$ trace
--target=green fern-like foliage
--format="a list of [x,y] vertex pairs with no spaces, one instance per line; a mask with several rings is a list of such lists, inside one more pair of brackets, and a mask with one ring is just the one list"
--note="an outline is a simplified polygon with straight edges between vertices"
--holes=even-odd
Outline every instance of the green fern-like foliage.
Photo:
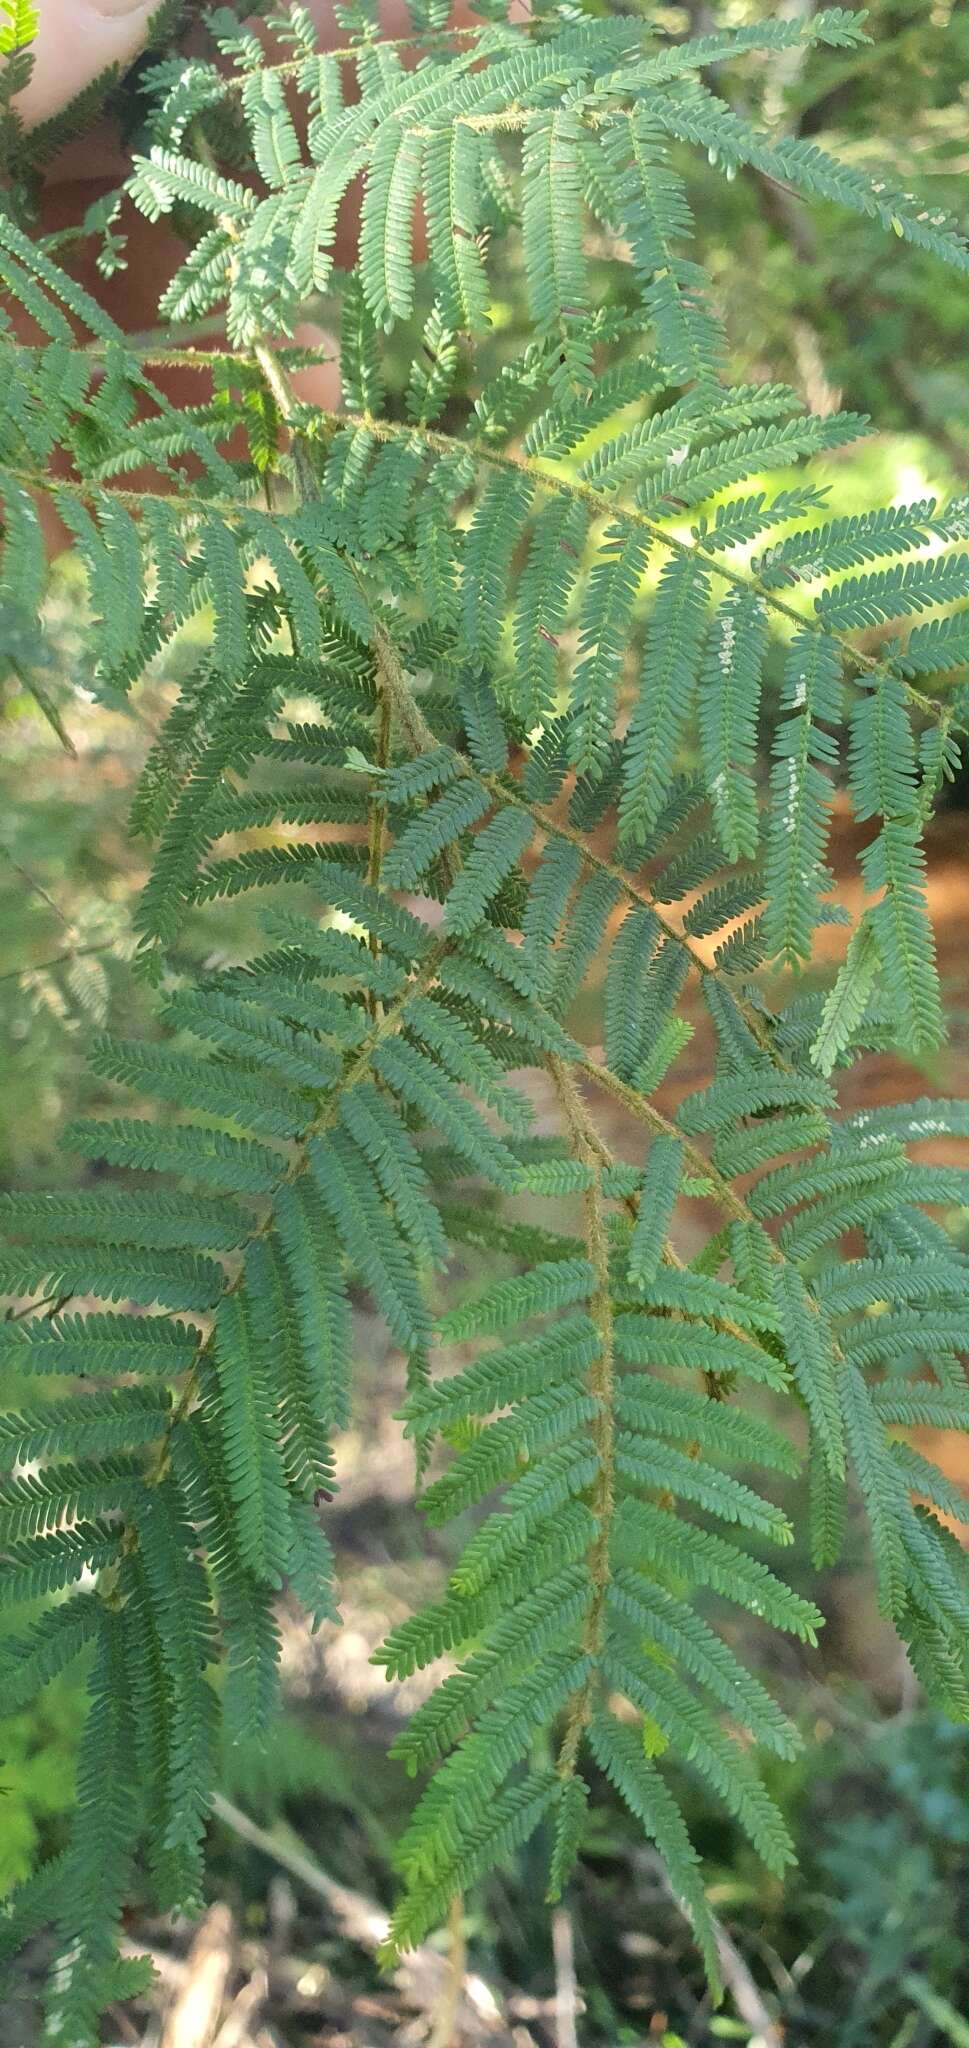
[[[966,1107],[943,1099],[844,1114],[837,1079],[870,1046],[932,1052],[943,1033],[920,838],[966,715],[969,508],[925,502],[832,520],[804,463],[864,431],[855,416],[810,417],[786,387],[731,387],[714,291],[691,255],[691,145],[868,216],[966,272],[967,246],[931,205],[741,119],[707,87],[708,67],[809,42],[850,47],[863,19],[839,9],[671,43],[635,18],[558,13],[452,31],[425,9],[414,50],[378,40],[365,7],[348,14],[346,51],[321,57],[298,4],[280,25],[282,60],[221,11],[214,55],[155,64],[149,145],[127,187],[144,214],[176,213],[188,251],[161,304],[179,347],[138,349],[21,220],[0,214],[0,272],[39,338],[1,334],[4,579],[12,604],[36,613],[46,573],[36,494],[54,499],[88,574],[92,658],[104,689],[127,691],[191,619],[212,627],[143,771],[132,826],[154,849],[139,912],[141,963],[158,985],[162,1036],[88,1048],[117,1104],[66,1141],[109,1170],[77,1193],[2,1199],[0,1352],[29,1390],[0,1424],[5,1599],[48,1604],[2,1651],[3,1697],[19,1701],[82,1656],[91,1688],[70,1846],[10,1902],[4,1943],[55,1928],[47,2039],[82,2048],[132,1977],[115,1941],[130,1886],[164,1910],[195,1901],[220,1740],[264,1737],[275,1706],[277,1592],[289,1584],[317,1624],[336,1616],[332,1560],[318,1514],[352,1395],[351,1290],[364,1289],[408,1363],[407,1428],[432,1524],[476,1513],[442,1599],[396,1628],[380,1654],[391,1677],[450,1660],[396,1748],[425,1785],[398,1853],[403,1881],[390,1948],[419,1943],[466,1888],[541,1829],[555,1897],[581,1852],[588,1796],[607,1778],[662,1854],[716,1981],[717,1947],[696,1856],[662,1764],[667,1752],[701,1773],[773,1871],[790,1856],[784,1825],[756,1772],[754,1747],[789,1755],[795,1731],[710,1618],[712,1597],[810,1642],[821,1617],[760,1554],[792,1539],[769,1479],[809,1463],[814,1556],[836,1557],[849,1485],[866,1505],[881,1597],[923,1682],[956,1715],[969,1713],[969,1592],[946,1480],[899,1434],[912,1425],[966,1426],[969,1269],[937,1218],[967,1200],[966,1170],[912,1159],[924,1136],[969,1136]],[[855,814],[871,833],[860,861],[867,902],[833,982],[797,981],[836,906],[825,855],[841,757]],[[260,950],[185,981],[169,958],[186,917],[256,891]],[[330,414],[297,394],[308,352],[285,338],[322,293],[339,299],[344,409]],[[516,251],[527,289],[528,342],[479,375],[496,249]],[[668,1115],[655,1096],[687,1044],[699,990],[716,1045],[707,1084]],[[460,1246],[488,1246],[502,1266],[485,1295],[434,1311]],[[358,268],[334,269],[333,232],[344,193],[365,180]],[[383,336],[405,321],[416,339],[409,390],[386,397]],[[716,1221],[688,1265],[675,1252],[679,1205],[701,1197]],[[600,1030],[573,1035],[575,1000],[608,943]],[[609,1152],[595,1114],[608,1096],[642,1132],[629,1161]],[[174,359],[200,370],[197,404],[174,411],[154,373]],[[559,1141],[530,1134],[535,1077],[558,1105]],[[617,292],[593,283],[586,251],[593,223]],[[774,706],[769,778],[758,774],[760,705]],[[225,351],[181,338],[224,317]],[[416,200],[427,217],[428,258],[414,257]],[[55,1398],[30,1397],[32,1374],[55,1374]],[[573,1233],[541,1212],[571,1198]]]

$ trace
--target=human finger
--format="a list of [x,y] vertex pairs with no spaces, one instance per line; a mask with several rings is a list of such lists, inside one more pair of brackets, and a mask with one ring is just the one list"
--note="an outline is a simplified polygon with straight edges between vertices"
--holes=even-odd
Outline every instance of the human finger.
[[16,109],[28,129],[55,116],[100,75],[116,67],[123,70],[131,63],[145,41],[159,0],[44,0],[39,11],[39,22],[31,50],[34,62],[31,77],[15,101]]

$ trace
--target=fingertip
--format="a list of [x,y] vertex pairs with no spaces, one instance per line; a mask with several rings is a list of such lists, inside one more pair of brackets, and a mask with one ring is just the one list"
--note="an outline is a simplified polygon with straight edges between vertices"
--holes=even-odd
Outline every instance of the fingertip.
[[296,326],[293,339],[299,347],[319,352],[321,361],[293,372],[292,379],[293,387],[303,402],[331,412],[339,408],[342,398],[339,346],[334,336],[314,323],[304,322]]
[[13,103],[26,129],[53,118],[101,74],[115,66],[123,69],[132,62],[146,39],[151,19],[157,8],[157,0],[44,0],[32,49],[33,67],[30,79]]

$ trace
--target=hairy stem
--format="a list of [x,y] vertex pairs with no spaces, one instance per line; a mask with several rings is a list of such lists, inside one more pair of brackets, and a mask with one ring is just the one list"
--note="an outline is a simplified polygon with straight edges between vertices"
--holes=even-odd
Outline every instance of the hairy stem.
[[[608,1157],[567,1063],[556,1055],[549,1055],[549,1069],[570,1139],[573,1155],[589,1167],[592,1179],[584,1197],[585,1231],[589,1260],[596,1277],[589,1312],[599,1334],[599,1351],[588,1372],[587,1388],[598,1404],[591,1430],[597,1458],[597,1471],[590,1504],[599,1529],[588,1559],[593,1596],[584,1629],[583,1648],[595,1659],[602,1650],[605,1607],[610,1571],[610,1545],[614,1500],[614,1375],[613,1311],[609,1265],[609,1245],[602,1188],[602,1171]],[[572,1774],[592,1700],[595,1677],[591,1674],[570,1700],[557,1767],[563,1776]]]
[[[380,784],[376,781],[369,798],[367,881],[370,887],[377,888],[380,882],[385,840],[385,811]],[[390,756],[392,729],[392,705],[389,695],[385,692],[380,695],[380,706],[377,741],[377,764],[386,769]],[[381,1015],[379,997],[368,991],[367,1001],[370,1014],[375,1019]],[[381,942],[376,933],[370,932],[369,947],[373,957],[378,957],[381,951]]]
[[[384,702],[392,704],[410,751],[416,755],[437,746],[437,741],[409,687],[397,649],[385,627],[377,621],[373,639],[378,677]],[[593,853],[580,831],[555,819],[543,806],[533,803],[497,776],[482,776],[461,756],[466,772],[482,782],[496,798],[528,812],[543,833],[568,840],[578,848],[588,865],[611,876],[632,900],[658,915],[652,897],[628,878],[620,866]],[[576,1140],[576,1155],[592,1165],[601,1210],[600,1173],[609,1158],[565,1063],[553,1055],[549,1066],[569,1128]],[[587,1058],[585,1069],[632,1114],[657,1133],[680,1136],[675,1125],[603,1064]],[[266,344],[258,343],[257,355],[291,434],[294,456],[301,451],[301,437],[293,416],[297,402],[292,386],[275,353]],[[752,1221],[750,1209],[698,1148],[688,1143],[684,1151],[695,1172],[710,1181],[712,1194],[724,1214],[734,1221]],[[667,935],[688,949],[696,965],[705,974],[715,973],[684,934],[660,917],[659,923]],[[606,1243],[606,1270],[608,1274],[608,1247]],[[764,1025],[758,1018],[759,1036]]]
[[[594,515],[639,530],[670,554],[702,561],[712,575],[744,593],[756,593],[768,609],[805,632],[822,633],[838,646],[847,669],[854,675],[873,675],[886,668],[885,654],[869,654],[855,646],[844,632],[828,628],[820,618],[802,613],[753,576],[734,569],[698,542],[685,540],[637,507],[619,502],[591,484],[546,468],[514,453],[499,450],[433,429],[319,407],[304,407],[305,423],[298,421],[299,402],[290,388],[288,423],[294,436],[294,465],[301,483],[313,479],[312,495],[317,495],[312,470],[300,445],[300,430],[314,425],[327,428],[363,427],[379,442],[421,439],[432,453],[469,455],[482,468],[526,475],[539,489],[586,504]],[[41,472],[10,466],[6,473],[29,488],[54,496],[66,492],[84,497],[103,487],[76,480],[67,483]],[[181,503],[188,509],[220,513],[229,523],[244,509],[239,500],[212,497],[194,499],[190,492],[181,492]],[[270,386],[279,403],[278,377],[285,374],[279,359],[265,342],[255,343],[249,359],[258,362],[270,382],[269,364],[273,364]],[[909,701],[928,718],[937,721],[944,707],[899,675]],[[154,500],[169,501],[161,491],[111,487],[120,501],[135,507]],[[895,662],[886,663],[898,674]]]

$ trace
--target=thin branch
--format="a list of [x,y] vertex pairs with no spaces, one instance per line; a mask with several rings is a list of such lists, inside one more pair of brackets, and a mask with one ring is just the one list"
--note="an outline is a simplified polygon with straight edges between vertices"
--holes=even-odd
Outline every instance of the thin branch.
[[[877,673],[886,666],[885,657],[870,654],[854,646],[845,633],[828,628],[819,617],[804,614],[754,577],[733,568],[698,544],[681,538],[637,507],[619,502],[589,483],[546,469],[515,453],[500,452],[438,430],[383,420],[353,412],[338,412],[314,405],[305,423],[289,414],[297,473],[302,486],[308,465],[300,450],[306,426],[323,424],[329,431],[351,427],[365,429],[377,442],[421,441],[431,452],[448,455],[460,452],[484,468],[526,476],[538,488],[586,505],[599,518],[608,518],[645,533],[656,544],[674,555],[702,562],[712,575],[739,591],[756,594],[770,611],[796,626],[798,631],[822,634],[836,644],[849,671],[860,676]],[[7,474],[31,490],[93,498],[103,489],[135,509],[148,502],[170,503],[170,494],[159,491],[63,480],[19,467],[8,467]],[[182,492],[179,502],[187,511],[204,515],[216,512],[230,524],[245,513],[246,505],[238,500]],[[917,689],[900,674],[908,700],[933,721],[948,720],[949,709]],[[266,344],[257,344],[253,356],[266,371],[268,362],[274,362],[273,394],[279,397],[275,376],[283,368]]]
[[[276,1864],[327,1906],[344,1937],[371,1953],[376,1953],[386,1940],[390,1925],[389,1916],[371,1899],[332,1878],[299,1842],[291,1842],[262,1828],[238,1806],[217,1792],[212,1800],[214,1817],[239,1839]],[[502,2022],[498,2000],[488,1984],[477,1973],[466,1979],[462,1970],[461,1996],[457,2017],[460,2038],[469,2042],[487,2039],[500,2043],[511,2042]],[[435,1950],[425,1943],[403,1958],[395,1976],[409,2002],[423,2007],[440,2003],[441,1972],[450,1966]]]
[[[371,888],[378,888],[380,883],[386,835],[386,809],[379,780],[375,780],[369,797],[367,881]],[[381,693],[377,743],[377,765],[384,770],[389,764],[393,721],[391,697],[387,691]],[[372,931],[368,940],[372,957],[379,957],[381,946],[380,938]],[[368,991],[368,1003],[371,1015],[375,1018],[379,1015],[378,997]]]
[[[611,1158],[590,1117],[565,1061],[551,1054],[548,1065],[574,1143],[575,1157],[584,1158],[594,1171],[586,1219],[591,1261],[601,1280],[596,1298],[602,1318],[603,1350],[602,1369],[607,1390],[594,1389],[610,1411],[608,1428],[611,1432],[612,1344],[612,1308],[608,1269],[608,1245],[602,1209],[601,1171]],[[427,751],[438,743],[409,687],[397,650],[382,623],[376,622],[373,642],[382,685],[400,720],[408,746],[414,755]],[[572,841],[590,864],[610,874],[633,899],[658,915],[651,898],[628,879],[621,868],[591,853],[583,836],[570,826],[560,826],[542,806],[534,805],[497,777],[481,776],[462,754],[463,770],[483,783],[493,795],[527,811],[542,830]],[[600,1063],[587,1056],[583,1068],[653,1132],[682,1137],[676,1128],[647,1099]],[[754,1221],[752,1212],[700,1149],[687,1142],[684,1155],[698,1175],[709,1182],[713,1199],[731,1221]],[[299,419],[290,383],[269,344],[258,344],[259,359],[290,432],[295,456],[303,453]],[[610,1433],[599,1466],[605,1473],[605,1504],[611,1514],[612,1442]],[[387,1014],[396,1030],[398,1012],[425,978],[421,974]],[[432,981],[437,962],[448,949],[445,940],[430,955],[424,971]],[[660,918],[664,931],[698,958],[688,938]],[[373,1043],[368,1041],[359,1058],[368,1066]],[[774,1257],[783,1264],[784,1254],[775,1246]],[[386,1020],[379,1020],[374,1036],[381,1034]],[[308,490],[317,495],[313,473]],[[713,972],[704,961],[698,961],[705,973]],[[608,1549],[603,1572],[608,1574]],[[348,1074],[343,1085],[353,1085]]]
[[[572,1153],[590,1169],[590,1184],[584,1197],[586,1245],[596,1281],[588,1309],[599,1336],[598,1350],[587,1375],[588,1391],[598,1405],[591,1429],[597,1464],[590,1504],[598,1528],[587,1559],[590,1578],[594,1590],[583,1632],[583,1647],[594,1660],[602,1648],[610,1570],[610,1544],[615,1492],[615,1368],[609,1244],[602,1187],[602,1170],[609,1157],[567,1063],[555,1054],[549,1056],[548,1067],[571,1142]],[[573,1696],[566,1711],[564,1733],[556,1765],[563,1778],[573,1775],[583,1731],[591,1713],[594,1675],[588,1676]]]
[[235,1961],[235,1930],[231,1910],[226,1904],[215,1904],[208,1911],[194,1937],[186,1959],[185,1977],[167,2014],[161,2035],[160,2048],[213,2048],[219,2028],[224,2000]]
[[4,1312],[3,1319],[4,1323],[17,1323],[27,1319],[45,1309],[53,1306],[54,1313],[60,1298],[56,1291],[43,1297],[37,1301],[32,1301],[18,1309],[9,1308]]
[[237,1837],[277,1864],[329,1907],[342,1931],[351,1939],[372,1952],[385,1940],[390,1918],[376,1904],[333,1878],[302,1847],[264,1829],[239,1807],[217,1791],[212,1800],[213,1815]]
[[[89,359],[118,361],[119,357],[136,358],[141,368],[210,370],[215,367],[229,367],[250,363],[256,359],[243,350],[198,346],[195,341],[167,347],[152,334],[141,337],[126,334],[122,342],[105,342],[97,337],[81,345],[76,352]],[[338,364],[340,355],[303,345],[281,344],[278,353],[281,361],[294,370]],[[0,352],[10,352],[28,358],[43,354],[49,343],[27,342],[10,333],[0,333]],[[214,319],[191,324],[191,334],[199,337],[210,331],[221,343],[224,335],[224,321]]]
[[116,941],[106,940],[100,942],[68,949],[39,963],[25,963],[23,966],[0,973],[0,984],[21,980],[25,977],[50,971],[57,967],[83,957],[113,950],[116,946]]
[[4,847],[3,852],[14,872],[18,874],[27,887],[44,902],[65,929],[70,930],[72,922],[68,915],[62,911],[47,889]]
[[440,1999],[434,2017],[432,2030],[428,2038],[427,2048],[457,2048],[459,2016],[467,1966],[467,1945],[465,1932],[463,1899],[459,1892],[452,1897],[448,1917],[448,1941],[447,1970]]
[[[696,1175],[709,1182],[711,1198],[731,1221],[756,1222],[753,1213],[727,1180],[700,1149],[684,1138],[677,1125],[656,1109],[650,1100],[624,1081],[602,1062],[596,1060],[589,1054],[583,1061],[583,1069],[633,1117],[647,1126],[654,1135],[676,1136],[684,1146],[684,1158]],[[775,1247],[776,1260],[783,1261],[783,1253]]]
[[[480,774],[466,755],[460,754],[462,772],[481,782],[493,796],[526,811],[547,836],[567,840],[578,848],[587,866],[614,879],[632,901],[649,909],[666,935],[685,949],[702,975],[715,973],[691,939],[661,915],[652,897],[630,880],[621,867],[593,852],[584,836],[567,824],[560,824],[544,807],[531,803],[519,790],[511,790],[501,778]],[[378,689],[384,701],[390,704],[410,753],[417,755],[431,750],[439,744],[410,687],[395,644],[382,622],[375,620],[372,637]],[[289,432],[301,497],[311,501],[318,497],[318,487],[305,450],[299,401],[277,352],[267,342],[256,342],[254,352]],[[761,1042],[765,1042],[763,1020],[747,1006],[751,1029]],[[325,415],[335,421],[340,415]]]
[[[804,631],[823,633],[838,645],[846,663],[858,673],[873,673],[884,667],[884,660],[856,648],[844,633],[829,630],[818,618],[806,615],[751,576],[742,574],[696,544],[681,539],[637,507],[622,505],[591,484],[537,466],[526,458],[507,452],[500,452],[430,429],[419,429],[352,414],[322,414],[330,422],[368,428],[376,440],[411,439],[416,430],[431,448],[444,455],[461,451],[483,466],[526,475],[540,488],[588,505],[596,516],[620,521],[646,533],[652,541],[676,555],[702,561],[712,574],[745,593],[755,592],[769,609]],[[907,695],[928,714],[938,715],[942,707],[906,683]]]
[[763,2048],[783,2048],[783,2037],[768,2009],[746,1961],[720,1919],[714,1916],[714,1933],[720,1966],[725,1984],[743,2021],[756,2030],[756,2038]]
[[[580,830],[557,818],[545,807],[528,799],[518,790],[513,790],[498,776],[480,775],[479,779],[501,800],[530,814],[541,831],[550,837],[568,842],[579,850],[587,867],[595,872],[607,875],[621,887],[630,901],[650,911],[667,938],[686,948],[700,975],[716,977],[717,970],[707,961],[689,934],[684,933],[663,916],[657,907],[655,898],[645,886],[636,883],[619,864],[596,853]],[[471,774],[478,773],[471,767]]]
[[[491,23],[479,22],[468,26],[448,26],[437,29],[427,29],[421,34],[393,39],[380,36],[380,50],[424,49],[430,44],[446,41],[464,41],[487,34]],[[520,12],[516,9],[513,19],[514,28],[530,31],[546,27],[561,28],[561,18],[557,14],[547,15]],[[375,46],[368,36],[358,41],[320,53],[336,62],[352,60],[368,54]],[[296,78],[305,68],[307,60],[305,53],[299,57],[260,65],[260,71],[280,77]],[[249,74],[245,73],[220,80],[221,89],[226,95],[243,91]]]
[[33,698],[44,719],[48,723],[65,752],[76,759],[77,750],[64,724],[58,708],[48,693],[30,672],[15,659],[8,657],[11,669],[16,676],[24,691]]
[[579,1997],[575,1966],[574,1930],[571,1915],[566,1907],[560,1905],[554,1911],[552,1917],[552,1938],[555,1975],[555,2004],[556,2048],[579,2048],[577,2025],[577,2014],[579,2010]]

